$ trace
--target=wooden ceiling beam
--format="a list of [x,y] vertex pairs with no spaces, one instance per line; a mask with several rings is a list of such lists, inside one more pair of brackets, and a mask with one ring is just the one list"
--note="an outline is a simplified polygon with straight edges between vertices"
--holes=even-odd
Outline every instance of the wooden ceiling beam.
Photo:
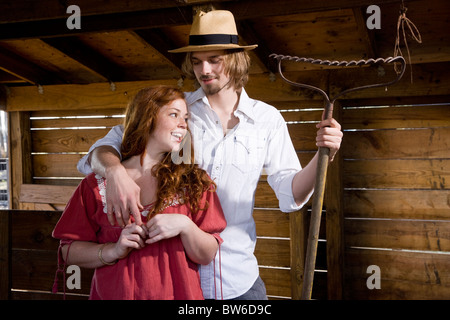
[[86,17],[94,15],[110,14],[132,12],[155,10],[170,8],[176,8],[201,4],[206,3],[213,3],[231,1],[229,0],[177,0],[173,1],[161,0],[144,1],[140,0],[111,0],[107,1],[101,0],[79,0],[75,1],[45,0],[34,1],[26,0],[2,0],[0,3],[0,20],[3,23],[24,22],[29,21],[59,19],[66,19],[70,15],[66,13],[68,5],[75,4],[80,8],[82,16]]
[[53,38],[43,39],[44,42],[60,51],[84,66],[92,72],[95,73],[101,77],[106,81],[119,81],[123,79],[123,72],[114,64],[110,62],[103,56],[94,50],[87,46],[85,44],[75,37],[70,37],[66,38]]
[[375,39],[374,38],[374,32],[369,30],[366,25],[366,18],[365,11],[361,8],[353,8],[353,12],[359,33],[361,38],[364,42],[366,46],[366,55],[365,59],[374,58],[378,58],[379,54]]
[[176,54],[170,53],[167,51],[176,48],[176,44],[169,39],[167,37],[162,31],[163,30],[154,28],[154,29],[135,30],[135,34],[138,36],[149,45],[159,52],[162,56],[166,58],[168,62],[174,66],[181,73],[181,66],[185,55],[181,54]]
[[18,78],[15,76],[0,69],[0,87],[2,83],[12,84],[10,83],[24,83],[26,82],[22,79]]
[[13,75],[18,78],[22,79],[27,82],[34,85],[57,84],[67,83],[55,75],[29,62],[23,58],[8,50],[4,48],[0,47],[0,69],[8,73]]
[[269,71],[275,73],[277,72],[276,61],[268,57],[272,53],[264,41],[256,33],[253,27],[249,21],[242,20],[237,22],[237,26],[240,39],[247,45],[257,44],[259,46],[253,50],[254,55],[255,53],[255,58],[252,59],[253,62],[258,64],[262,69],[264,71]]
[[[83,85],[57,85],[44,87],[44,94],[40,94],[37,89],[29,86],[10,87],[7,102],[7,111],[63,110],[74,109],[80,110],[87,109],[102,109],[123,108],[128,103],[129,97],[136,93],[140,88],[159,84],[176,85],[177,79],[164,80],[139,81],[131,82],[116,82],[116,90],[111,90],[109,83],[95,83]],[[413,96],[450,96],[450,73],[446,72],[450,67],[450,62],[417,65],[414,69],[414,82],[410,83],[410,79],[407,75],[395,85],[388,87],[387,91],[383,87],[358,91],[345,96],[341,99],[393,98],[393,100]],[[295,88],[277,76],[274,82],[264,74],[253,74],[245,89],[249,95],[271,103],[284,101],[315,100],[321,101],[324,99],[317,93]],[[370,83],[380,83],[380,78],[378,74],[369,68],[356,68],[288,72],[285,76],[289,79],[310,78],[325,79],[330,78],[332,94],[347,88]],[[192,90],[192,81],[186,80],[182,89],[186,91]],[[393,78],[390,75],[388,80]]]
[[152,28],[157,28],[170,25],[183,25],[192,23],[192,12],[190,7],[183,7],[174,9],[166,9],[125,13],[104,14],[81,17],[81,29],[68,29],[66,23],[66,19],[58,19],[0,24],[0,40],[26,39],[71,36],[77,35],[82,33],[101,32],[109,32],[123,30],[128,30]]
[[[261,17],[278,16],[297,14],[311,12],[345,9],[350,9],[356,7],[366,7],[374,4],[374,0],[340,0],[328,1],[306,0],[301,1],[297,0],[260,0],[256,1],[252,0],[240,0],[242,1],[222,2],[215,5],[216,9],[221,9],[230,10],[234,15],[236,20],[256,19]],[[399,0],[377,0],[376,4],[380,6],[384,4],[393,3],[399,3]],[[420,1],[422,0],[408,0],[408,2]]]

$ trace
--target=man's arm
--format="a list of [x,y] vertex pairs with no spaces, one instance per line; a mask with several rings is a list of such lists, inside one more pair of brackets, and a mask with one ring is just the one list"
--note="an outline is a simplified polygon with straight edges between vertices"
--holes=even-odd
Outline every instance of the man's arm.
[[107,213],[109,222],[114,225],[116,221],[122,227],[129,223],[130,213],[134,216],[137,226],[142,224],[140,212],[142,208],[140,201],[140,188],[129,176],[126,170],[121,163],[118,152],[112,146],[99,146],[93,150],[90,156],[90,164],[93,171],[97,174],[105,178],[107,182],[106,185]]
[[106,190],[106,196],[108,219],[113,226],[115,223],[115,218],[113,214],[115,213],[118,224],[122,226],[128,222],[131,212],[135,218],[137,225],[141,224],[140,214],[138,209],[140,205],[139,187],[134,182],[126,173],[125,169],[121,164],[120,151],[123,133],[123,126],[119,125],[114,127],[108,132],[106,136],[96,141],[90,148],[88,154],[81,158],[77,165],[78,170],[86,175],[92,172],[92,171],[108,180]]
[[[294,176],[292,183],[292,189],[294,198],[297,204],[305,203],[309,198],[314,189],[316,175],[318,162],[318,151],[313,158],[306,167],[305,167]],[[325,147],[330,149],[330,161],[332,161],[338,150],[339,150],[343,135],[341,131],[341,126],[335,119],[328,119],[320,122],[317,126],[318,130],[316,138],[316,145],[319,147]]]

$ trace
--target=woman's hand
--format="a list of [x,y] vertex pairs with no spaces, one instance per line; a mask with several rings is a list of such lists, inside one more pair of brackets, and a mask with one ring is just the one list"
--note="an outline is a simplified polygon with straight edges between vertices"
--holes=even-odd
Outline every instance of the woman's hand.
[[151,244],[161,240],[171,238],[179,235],[187,255],[193,262],[205,265],[211,262],[215,255],[218,248],[218,243],[214,236],[201,230],[190,218],[182,214],[158,214],[147,222],[148,238],[145,242]]
[[180,214],[158,214],[148,221],[146,226],[148,231],[148,238],[145,242],[149,244],[154,243],[161,240],[171,238],[182,234],[186,232],[193,223],[187,216]]
[[[128,225],[122,229],[120,237],[116,243],[111,243],[101,244],[88,241],[74,241],[70,246],[65,244],[62,248],[63,257],[67,257],[66,263],[79,265],[79,267],[88,268],[96,268],[103,267],[105,262],[110,263],[126,257],[132,249],[139,249],[145,247],[145,240],[147,236],[147,231],[145,226],[139,226],[134,223]],[[99,255],[101,255],[101,259],[99,259]]]
[[119,239],[112,248],[113,252],[109,253],[117,258],[114,260],[125,258],[129,253],[133,249],[139,249],[145,247],[145,240],[147,237],[147,230],[144,225],[140,226],[135,223],[131,223],[133,224],[129,224],[123,228]]

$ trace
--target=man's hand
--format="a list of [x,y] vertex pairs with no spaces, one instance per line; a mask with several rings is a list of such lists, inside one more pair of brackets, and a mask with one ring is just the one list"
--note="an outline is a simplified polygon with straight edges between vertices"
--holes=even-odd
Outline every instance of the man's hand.
[[116,220],[118,225],[122,227],[130,223],[130,213],[134,217],[136,225],[140,226],[142,223],[140,211],[143,207],[140,202],[140,188],[130,177],[125,169],[121,164],[107,169],[105,174],[106,182],[106,197],[108,221],[113,225],[115,225]]
[[315,126],[318,128],[316,139],[316,145],[319,147],[325,147],[330,149],[330,153],[329,158],[331,162],[339,149],[342,141],[343,134],[341,130],[341,126],[335,119],[331,118],[332,119],[327,119],[320,122]]

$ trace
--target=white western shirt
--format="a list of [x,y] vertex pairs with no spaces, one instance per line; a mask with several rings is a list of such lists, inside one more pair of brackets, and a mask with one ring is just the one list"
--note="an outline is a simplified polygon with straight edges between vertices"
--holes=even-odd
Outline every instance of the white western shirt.
[[[258,265],[254,252],[256,241],[255,223],[252,215],[253,213],[255,191],[263,167],[268,176],[268,182],[278,198],[281,211],[290,212],[300,209],[304,204],[296,205],[292,192],[292,179],[301,168],[298,158],[289,135],[285,121],[277,109],[265,103],[249,98],[246,92],[242,89],[238,106],[234,115],[239,118],[239,123],[224,136],[222,126],[216,113],[210,106],[206,96],[201,88],[196,91],[185,93],[191,117],[189,123],[194,142],[196,163],[206,170],[217,186],[217,191],[228,225],[220,235],[224,241],[214,261],[208,265],[200,267],[202,290],[206,299],[230,299],[240,296],[249,290],[259,275]],[[89,150],[101,145],[111,145],[120,153],[120,147],[123,127],[117,125],[106,136],[95,143]],[[86,155],[78,164],[78,169],[86,174],[91,171]]]

